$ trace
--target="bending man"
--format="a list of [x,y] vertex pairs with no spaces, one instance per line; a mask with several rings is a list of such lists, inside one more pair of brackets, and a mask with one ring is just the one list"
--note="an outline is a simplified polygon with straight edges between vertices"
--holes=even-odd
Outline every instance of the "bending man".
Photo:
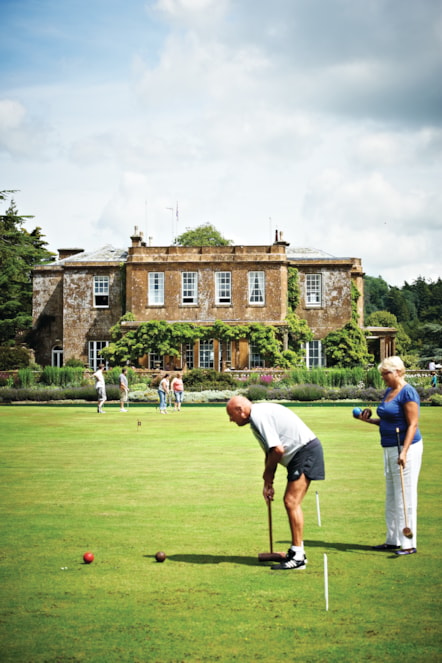
[[231,421],[239,426],[250,425],[253,432],[265,454],[265,461],[263,495],[266,502],[274,499],[273,482],[278,463],[287,468],[287,484],[284,496],[284,502],[291,530],[292,544],[287,553],[285,560],[279,564],[272,566],[272,570],[305,569],[307,562],[304,550],[303,536],[304,520],[301,504],[312,480],[323,480],[325,476],[322,445],[315,435],[299,417],[289,409],[279,404],[269,403],[252,404],[248,399],[242,396],[235,396],[227,404],[227,412]]

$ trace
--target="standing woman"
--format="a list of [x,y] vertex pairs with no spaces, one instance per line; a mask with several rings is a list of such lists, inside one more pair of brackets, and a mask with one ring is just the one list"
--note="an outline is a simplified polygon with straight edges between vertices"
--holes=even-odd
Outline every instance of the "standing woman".
[[[358,418],[380,427],[381,445],[384,451],[384,467],[386,483],[386,494],[385,513],[387,533],[385,543],[372,547],[376,550],[385,551],[394,550],[397,555],[406,555],[416,553],[417,511],[417,488],[423,450],[422,436],[418,428],[420,400],[417,391],[404,380],[405,367],[399,356],[385,358],[378,367],[387,389],[377,410],[378,418],[369,418],[369,413],[364,411]],[[403,533],[405,523],[400,470],[400,465],[403,469],[404,489],[408,523],[412,533],[412,538],[405,537]],[[401,444],[398,450],[398,434]]]
[[159,406],[159,410],[161,414],[167,414],[167,396],[169,392],[169,377],[166,373],[159,383],[158,392],[160,401]]
[[174,400],[175,402],[174,407],[175,411],[180,411],[183,399],[184,389],[182,375],[181,373],[177,373],[174,377],[171,382],[171,388],[173,392],[174,396]]

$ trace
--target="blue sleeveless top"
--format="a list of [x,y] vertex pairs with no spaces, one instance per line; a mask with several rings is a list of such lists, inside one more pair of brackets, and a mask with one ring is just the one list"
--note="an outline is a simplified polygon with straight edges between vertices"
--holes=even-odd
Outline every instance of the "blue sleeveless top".
[[[408,426],[403,406],[406,402],[416,402],[420,409],[420,398],[415,388],[408,384],[406,384],[392,401],[386,402],[385,399],[391,391],[389,387],[384,394],[382,402],[377,409],[377,413],[380,419],[380,424],[381,446],[386,447],[397,446],[397,438],[396,429],[399,428],[400,443],[403,444]],[[418,428],[412,442],[413,444],[421,440],[421,434]]]

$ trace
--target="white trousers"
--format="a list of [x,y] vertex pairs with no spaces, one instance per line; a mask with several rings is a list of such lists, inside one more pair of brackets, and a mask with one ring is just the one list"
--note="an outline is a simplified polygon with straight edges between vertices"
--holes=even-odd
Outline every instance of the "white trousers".
[[403,473],[405,498],[408,526],[414,535],[410,540],[401,533],[405,526],[404,506],[402,494],[400,471],[398,463],[398,447],[384,447],[384,470],[386,482],[386,500],[385,504],[386,534],[386,544],[398,546],[405,549],[417,546],[417,504],[418,500],[417,491],[419,474],[421,466],[423,450],[423,444],[422,440],[410,446],[407,453],[406,464]]

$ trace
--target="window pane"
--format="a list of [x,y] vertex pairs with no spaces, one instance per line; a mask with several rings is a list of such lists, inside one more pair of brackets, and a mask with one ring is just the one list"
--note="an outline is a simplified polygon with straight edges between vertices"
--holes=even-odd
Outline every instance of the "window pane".
[[265,363],[264,360],[260,354],[256,345],[251,344],[249,348],[250,358],[250,368],[253,368],[264,367]]
[[187,366],[188,369],[194,368],[194,351],[193,344],[185,344],[184,353],[185,351],[185,362]]
[[153,272],[148,274],[148,305],[164,305],[164,273]]
[[109,276],[94,276],[94,307],[109,307]]
[[307,359],[309,368],[321,367],[325,364],[322,352],[322,345],[321,341],[317,340],[315,341],[311,341],[307,343]]
[[265,300],[264,272],[260,271],[254,271],[248,273],[249,285],[249,304],[263,304]]
[[214,360],[213,339],[208,341],[200,341],[199,362],[199,368],[214,368]]
[[307,305],[316,306],[320,306],[322,301],[322,280],[320,274],[306,274],[306,301]]
[[197,272],[186,272],[182,274],[182,304],[197,304]]
[[161,368],[163,367],[163,358],[160,354],[156,353],[149,353],[148,356],[148,364],[150,369]]
[[88,341],[88,354],[89,364],[92,369],[96,370],[101,363],[107,365],[102,356],[101,355],[101,351],[103,348],[108,346],[109,342],[107,341]]
[[215,274],[216,294],[216,304],[231,304],[231,272],[218,272]]

